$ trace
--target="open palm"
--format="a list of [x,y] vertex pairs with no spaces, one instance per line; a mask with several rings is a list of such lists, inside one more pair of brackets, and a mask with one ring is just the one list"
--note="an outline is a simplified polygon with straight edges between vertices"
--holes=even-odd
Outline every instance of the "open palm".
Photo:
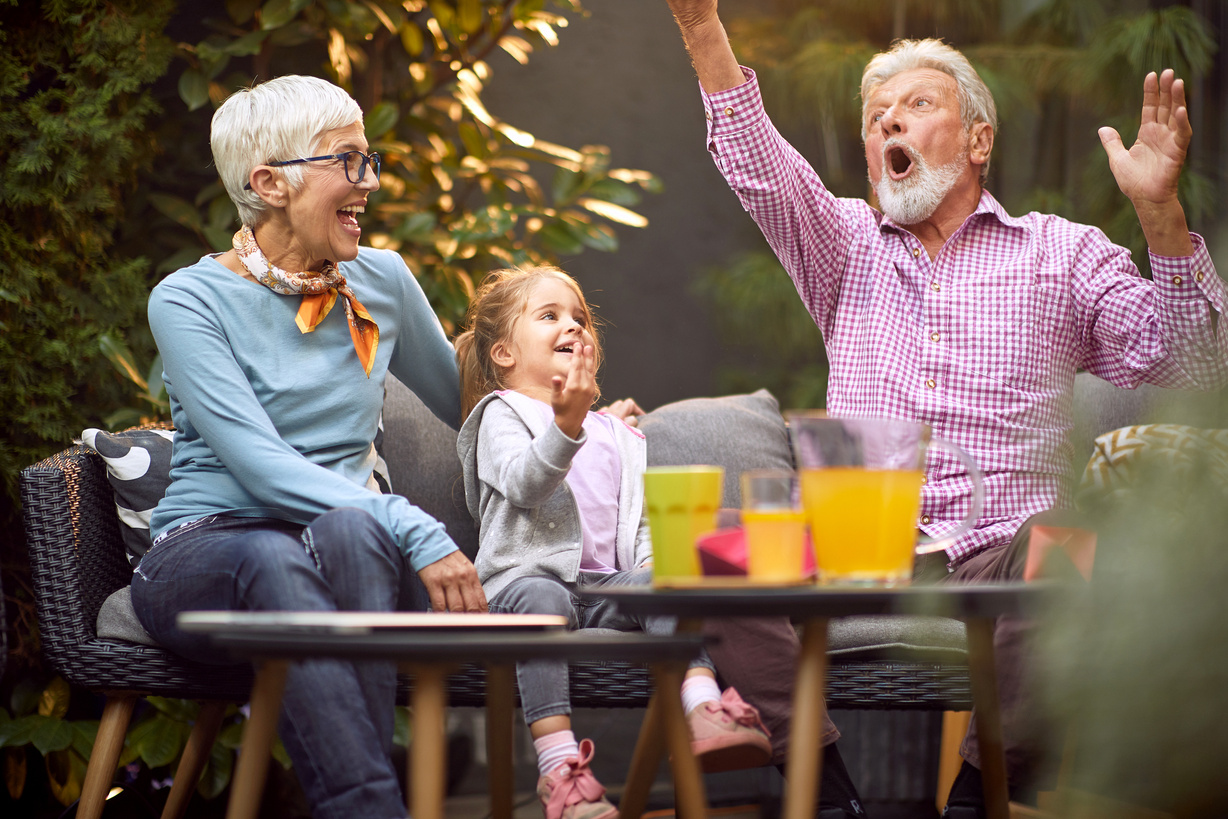
[[1176,78],[1172,69],[1167,69],[1160,75],[1149,73],[1144,82],[1144,96],[1141,124],[1136,142],[1127,150],[1117,131],[1110,127],[1101,128],[1099,133],[1110,163],[1111,170],[1122,192],[1136,204],[1163,204],[1176,200],[1179,175],[1191,140],[1192,130],[1185,101],[1183,81]]

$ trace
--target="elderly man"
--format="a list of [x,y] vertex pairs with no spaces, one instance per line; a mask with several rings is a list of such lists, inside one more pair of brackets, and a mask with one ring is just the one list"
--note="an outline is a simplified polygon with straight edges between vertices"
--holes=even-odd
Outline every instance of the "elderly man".
[[[969,451],[985,472],[986,508],[976,528],[918,563],[918,579],[954,582],[1020,578],[1028,523],[1038,514],[1069,508],[1071,397],[1075,373],[1082,368],[1125,388],[1144,382],[1189,389],[1216,389],[1228,381],[1228,331],[1216,323],[1225,306],[1225,291],[1200,237],[1190,233],[1176,193],[1191,132],[1182,83],[1171,71],[1146,76],[1139,138],[1128,150],[1111,127],[1099,132],[1120,189],[1134,204],[1150,250],[1154,281],[1141,277],[1127,250],[1111,244],[1100,230],[1039,213],[1013,218],[984,188],[996,127],[995,101],[961,53],[935,40],[900,42],[868,63],[862,82],[864,144],[868,170],[880,207],[831,195],[809,165],[778,134],[764,112],[753,72],[739,66],[717,14],[717,0],[668,0],[699,76],[708,120],[708,148],[721,172],[768,239],[824,336],[830,367],[827,407],[833,415],[893,417],[922,422]],[[1008,771],[1013,787],[1028,782],[1039,761],[1034,714],[1022,704],[1021,624],[1004,623],[996,630]],[[951,532],[970,506],[970,477],[952,461],[930,461],[918,528],[935,537]],[[976,737],[971,732],[960,751],[966,760],[948,804],[950,814],[978,815],[983,808]]]

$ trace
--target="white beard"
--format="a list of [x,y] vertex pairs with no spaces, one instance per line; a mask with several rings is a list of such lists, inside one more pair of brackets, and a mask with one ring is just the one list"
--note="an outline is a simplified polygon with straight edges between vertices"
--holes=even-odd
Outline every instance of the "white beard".
[[[883,169],[879,181],[874,187],[882,212],[896,223],[902,225],[913,225],[930,218],[956,184],[968,165],[969,154],[966,149],[950,163],[936,168],[929,166],[922,155],[900,139],[892,137],[883,144]],[[889,174],[888,153],[892,147],[900,147],[909,155],[913,164],[912,172],[902,180],[892,179]]]

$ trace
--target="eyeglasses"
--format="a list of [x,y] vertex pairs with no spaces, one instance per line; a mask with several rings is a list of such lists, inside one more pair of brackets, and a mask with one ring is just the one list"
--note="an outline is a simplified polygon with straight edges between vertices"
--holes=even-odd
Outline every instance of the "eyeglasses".
[[[377,181],[381,172],[381,157],[376,151],[368,155],[356,150],[336,154],[289,160],[268,162],[269,166],[282,166],[316,161],[341,160],[343,164],[347,180],[353,184],[357,184],[363,181],[369,164]],[[245,190],[251,190],[250,183],[244,186]]]

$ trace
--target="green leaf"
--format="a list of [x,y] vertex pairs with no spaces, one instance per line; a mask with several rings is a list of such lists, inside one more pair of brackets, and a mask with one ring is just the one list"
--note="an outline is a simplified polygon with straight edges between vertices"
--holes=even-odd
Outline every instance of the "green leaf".
[[481,0],[457,0],[457,21],[462,31],[468,34],[473,34],[481,28],[485,18]]
[[399,28],[399,36],[406,55],[413,60],[423,54],[425,47],[424,37],[420,28],[412,21],[407,21]]
[[289,770],[293,765],[284,746],[279,736],[275,741],[271,749],[271,756],[281,764],[285,770]]
[[[116,370],[128,380],[142,389],[147,389],[147,383],[142,377],[136,365],[133,354],[122,340],[107,331],[99,336],[99,348],[106,359],[112,363]],[[42,706],[40,701],[40,711]]]
[[366,134],[369,140],[377,139],[394,128],[400,116],[399,107],[394,103],[387,101],[381,101],[366,115],[364,125]]
[[171,719],[186,723],[190,723],[195,720],[201,710],[198,702],[192,700],[173,698],[167,698],[151,695],[146,697],[146,701],[159,712]]
[[582,241],[573,231],[570,226],[560,221],[555,221],[545,226],[538,235],[542,241],[542,245],[548,250],[559,255],[576,255],[582,252],[584,246]]
[[222,793],[230,782],[232,777],[235,757],[234,751],[216,741],[210,750],[210,754],[200,780],[197,784],[197,792],[206,799],[213,799]]
[[149,202],[158,211],[182,226],[194,231],[201,230],[202,224],[199,212],[191,203],[179,197],[161,193],[149,193]]
[[251,20],[260,5],[260,0],[226,0],[226,6],[227,12],[232,22],[241,25]]
[[404,706],[396,706],[395,715],[393,743],[400,746],[408,746],[412,735],[412,720],[409,709]]
[[553,201],[558,205],[566,204],[573,200],[581,191],[586,181],[583,174],[560,167],[555,173],[552,186]]
[[51,752],[64,750],[70,746],[74,738],[72,727],[65,721],[61,719],[39,715],[31,733],[30,740],[41,754],[45,756]]
[[215,252],[224,252],[230,249],[233,245],[233,238],[235,231],[229,227],[223,228],[210,226],[206,226],[201,229],[211,248]]
[[204,248],[194,247],[188,247],[177,251],[159,263],[155,269],[155,273],[160,274],[169,273],[192,264],[199,260],[205,253]]
[[182,749],[190,732],[189,726],[161,716],[156,716],[131,729],[130,742],[142,760],[151,768],[155,768],[170,764]]
[[88,759],[91,754],[99,726],[99,720],[78,720],[72,722],[73,736],[71,748],[84,759]]
[[247,33],[237,38],[223,49],[227,54],[238,57],[251,56],[259,54],[265,41],[270,34],[264,30],[255,30]]
[[618,239],[613,230],[608,225],[593,224],[582,227],[582,241],[586,246],[602,252],[615,252],[618,248]]
[[32,714],[7,721],[0,725],[0,747],[14,746],[19,747],[29,744],[38,720],[45,719],[36,714]]
[[587,195],[593,198],[599,199],[623,206],[631,207],[639,204],[641,200],[639,192],[630,185],[608,178],[596,180],[587,190]]
[[67,682],[61,677],[57,675],[47,685],[40,696],[38,710],[39,714],[57,719],[63,719],[67,713],[71,694]]
[[209,86],[208,77],[197,68],[187,68],[179,78],[178,87],[178,94],[190,111],[194,111],[202,107],[209,102]]
[[265,30],[269,30],[279,28],[291,22],[298,13],[309,4],[312,0],[269,0],[261,9],[261,27]]

